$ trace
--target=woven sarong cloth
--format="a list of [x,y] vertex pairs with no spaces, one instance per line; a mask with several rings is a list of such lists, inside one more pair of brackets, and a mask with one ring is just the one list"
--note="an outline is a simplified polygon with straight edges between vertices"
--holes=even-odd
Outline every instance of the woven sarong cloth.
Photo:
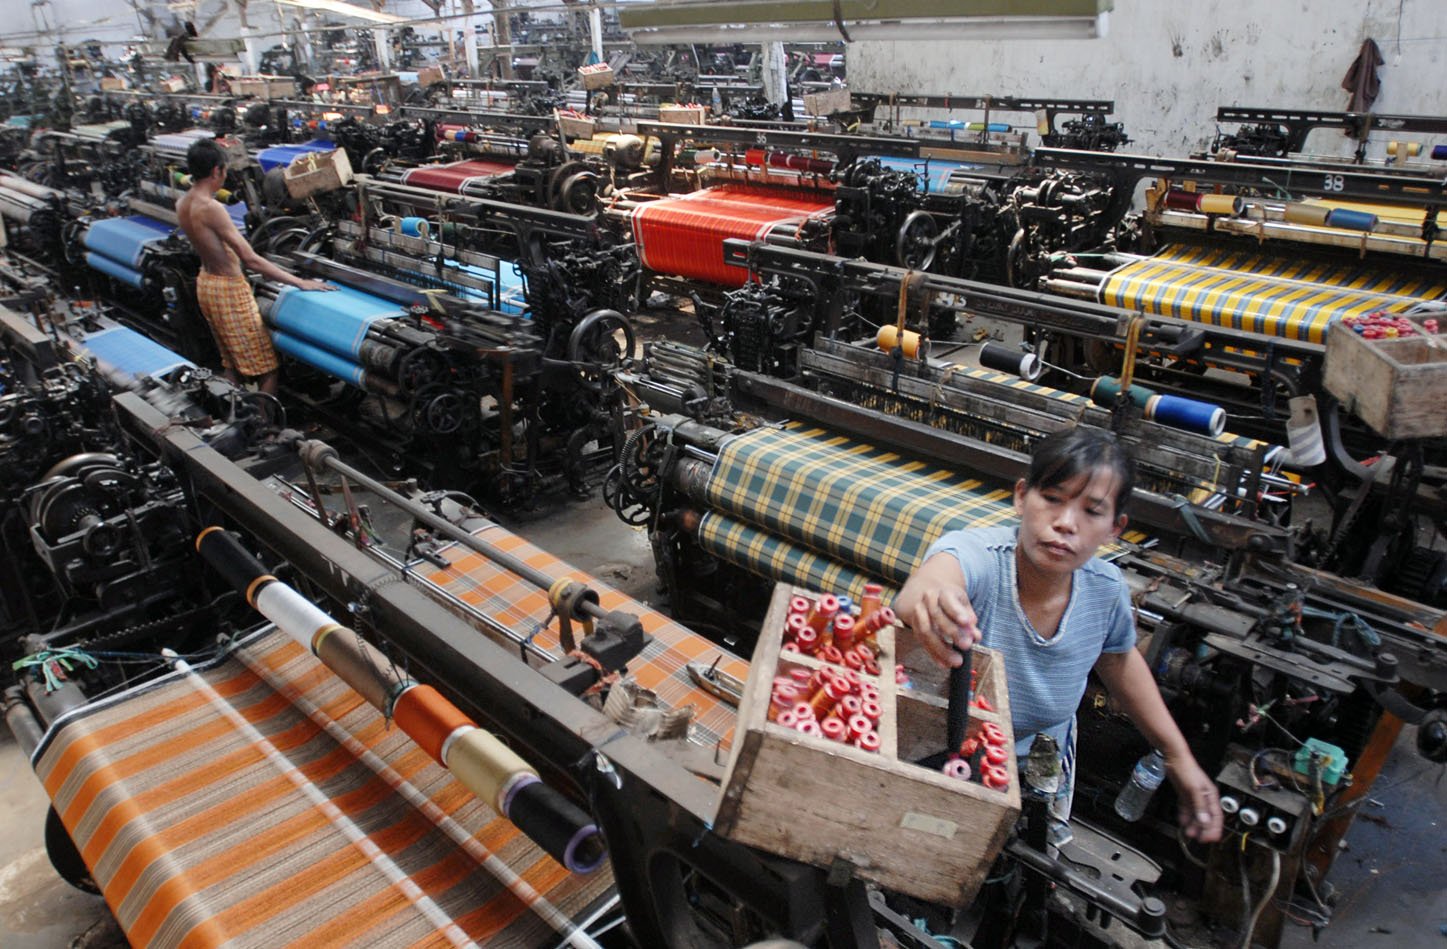
[[36,772],[132,945],[189,947],[228,946],[420,945],[557,946],[576,931],[572,921],[586,919],[612,900],[610,872],[572,875],[467,790],[299,645],[274,631],[241,645],[227,660],[204,672],[171,675],[146,688],[90,706],[52,731],[35,760]]
[[783,428],[761,427],[725,440],[707,482],[706,499],[712,510],[752,524],[885,582],[902,584],[932,541],[951,529],[973,526],[994,526],[1014,519],[1011,492],[819,429],[793,425]]
[[279,364],[275,350],[262,322],[251,285],[243,274],[219,275],[203,271],[197,277],[196,288],[198,305],[210,326],[221,355],[223,367],[246,377],[259,376],[276,370]]
[[[822,590],[861,588],[865,578],[896,587],[905,581],[935,538],[955,529],[1013,524],[1016,520],[1011,492],[820,429],[791,423],[783,428],[761,427],[725,440],[709,477],[705,494],[711,510],[704,515],[699,531],[701,543],[716,555],[765,575]],[[1127,540],[1139,541],[1144,535],[1132,534]],[[762,528],[766,535],[745,528]]]
[[[693,661],[711,665],[718,659],[718,669],[741,680],[746,678],[749,663],[588,574],[573,567],[495,524],[473,532],[481,541],[510,554],[553,578],[570,577],[598,592],[603,609],[620,610],[637,616],[652,641],[627,665],[627,675],[655,693],[663,706],[672,710],[693,704],[695,713],[689,739],[707,746],[730,740],[736,717],[734,708],[698,686],[685,669]],[[517,641],[527,640],[556,657],[564,655],[558,640],[558,622],[552,615],[546,593],[462,545],[452,544],[439,551],[451,564],[443,569],[426,568],[418,571],[425,590],[429,586],[508,629]],[[574,624],[575,636],[582,637],[582,630]]]
[[484,181],[515,171],[514,164],[496,161],[466,160],[448,164],[419,166],[403,173],[403,182],[408,185],[455,194],[461,194],[469,183]]
[[1168,247],[1155,257],[1127,264],[1112,272],[1101,285],[1099,299],[1102,303],[1152,315],[1167,316],[1293,340],[1323,343],[1328,325],[1346,316],[1364,316],[1375,311],[1402,312],[1425,300],[1439,299],[1447,290],[1447,284],[1422,278],[1390,274],[1363,267],[1351,267],[1217,249],[1180,245]]
[[809,218],[832,212],[835,200],[830,192],[728,185],[724,185],[679,196],[663,198],[640,206],[633,212],[632,229],[643,265],[653,272],[728,286],[742,286],[748,278],[748,269],[724,263],[723,240],[732,238],[760,241],[775,227],[793,222],[801,225]]

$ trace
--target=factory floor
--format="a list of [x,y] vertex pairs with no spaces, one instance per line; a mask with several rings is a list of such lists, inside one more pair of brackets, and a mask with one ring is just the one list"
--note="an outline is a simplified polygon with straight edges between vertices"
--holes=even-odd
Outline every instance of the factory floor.
[[[1407,728],[1346,840],[1346,846],[1327,880],[1336,891],[1333,922],[1313,944],[1311,929],[1289,925],[1281,946],[1296,949],[1312,946],[1411,949],[1447,946],[1447,782],[1442,765],[1431,765],[1415,753],[1413,729]],[[113,949],[127,944],[100,897],[76,891],[58,877],[47,860],[43,837],[48,798],[7,730],[0,727],[0,949]],[[557,556],[651,605],[661,606],[651,553],[643,530],[625,526],[597,499],[549,507],[547,512],[505,525]],[[1239,938],[1228,929],[1203,926],[1189,902],[1172,905],[1171,918],[1185,945],[1234,946]],[[695,324],[646,314],[638,327],[640,338],[697,336]]]

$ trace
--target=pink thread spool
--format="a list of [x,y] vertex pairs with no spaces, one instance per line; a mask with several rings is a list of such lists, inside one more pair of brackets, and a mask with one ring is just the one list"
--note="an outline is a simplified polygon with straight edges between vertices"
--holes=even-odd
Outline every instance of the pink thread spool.
[[807,615],[796,613],[790,615],[786,621],[785,631],[784,635],[785,641],[797,641],[800,631],[809,628]]
[[847,724],[849,741],[857,742],[861,736],[873,731],[873,724],[867,717],[861,714],[857,714],[850,717]]
[[858,695],[851,694],[843,697],[840,701],[838,707],[841,714],[848,718],[862,713],[862,698]]
[[824,737],[829,740],[837,742],[843,741],[847,730],[845,723],[835,716],[831,716],[821,721],[820,726]]
[[799,723],[795,728],[801,733],[815,737],[820,737],[822,734],[822,729],[818,722],[811,719]]
[[881,744],[881,740],[877,732],[871,731],[860,736],[854,743],[854,745],[864,751],[877,753],[880,749]]
[[971,775],[971,771],[968,762],[960,758],[955,758],[946,762],[941,771],[947,776],[955,779],[968,781]]

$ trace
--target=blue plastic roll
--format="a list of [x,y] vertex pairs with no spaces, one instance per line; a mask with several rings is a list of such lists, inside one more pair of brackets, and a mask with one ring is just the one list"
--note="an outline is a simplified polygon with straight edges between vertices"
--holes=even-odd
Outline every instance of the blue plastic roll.
[[335,354],[359,363],[361,346],[371,325],[378,320],[403,316],[404,310],[395,303],[346,287],[331,291],[302,291],[289,286],[279,294],[271,309],[269,323],[273,327]]
[[274,345],[279,350],[317,369],[360,388],[365,388],[366,380],[366,371],[360,366],[342,357],[282,331],[273,330],[271,334]]
[[1440,144],[1432,146],[1431,157],[1434,160],[1447,160],[1447,144]]
[[1351,209],[1339,208],[1333,208],[1327,215],[1327,225],[1332,227],[1369,232],[1375,229],[1379,220],[1376,215]]
[[402,219],[401,228],[401,233],[406,236],[415,237],[423,237],[425,232],[429,226],[427,220],[421,217],[408,216]]
[[128,327],[114,326],[87,335],[83,340],[83,346],[101,362],[133,375],[159,377],[179,367],[195,365],[183,357]]
[[96,221],[84,232],[83,243],[86,249],[127,265],[132,269],[138,269],[146,248],[167,238],[174,231],[169,225],[144,216],[134,216],[127,218],[113,218]]
[[139,289],[144,285],[144,277],[139,271],[103,255],[93,252],[88,252],[85,256],[86,263],[93,269],[105,274]]
[[1213,436],[1218,436],[1225,430],[1226,412],[1222,407],[1199,401],[1165,394],[1154,395],[1147,403],[1144,412],[1146,418],[1170,426]]
[[961,120],[929,120],[929,127],[933,129],[960,130],[966,128],[966,123]]

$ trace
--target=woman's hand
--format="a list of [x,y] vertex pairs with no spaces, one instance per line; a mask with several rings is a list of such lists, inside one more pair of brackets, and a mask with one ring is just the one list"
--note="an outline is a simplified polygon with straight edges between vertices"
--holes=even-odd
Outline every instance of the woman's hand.
[[948,668],[962,665],[961,652],[968,650],[981,640],[976,615],[966,592],[962,573],[955,557],[947,552],[933,556],[911,576],[892,605],[900,619],[914,630],[920,643],[937,663]]
[[1187,753],[1176,761],[1168,756],[1166,762],[1167,773],[1176,789],[1179,802],[1178,819],[1186,837],[1205,843],[1217,842],[1222,836],[1223,817],[1216,786],[1191,754]]

